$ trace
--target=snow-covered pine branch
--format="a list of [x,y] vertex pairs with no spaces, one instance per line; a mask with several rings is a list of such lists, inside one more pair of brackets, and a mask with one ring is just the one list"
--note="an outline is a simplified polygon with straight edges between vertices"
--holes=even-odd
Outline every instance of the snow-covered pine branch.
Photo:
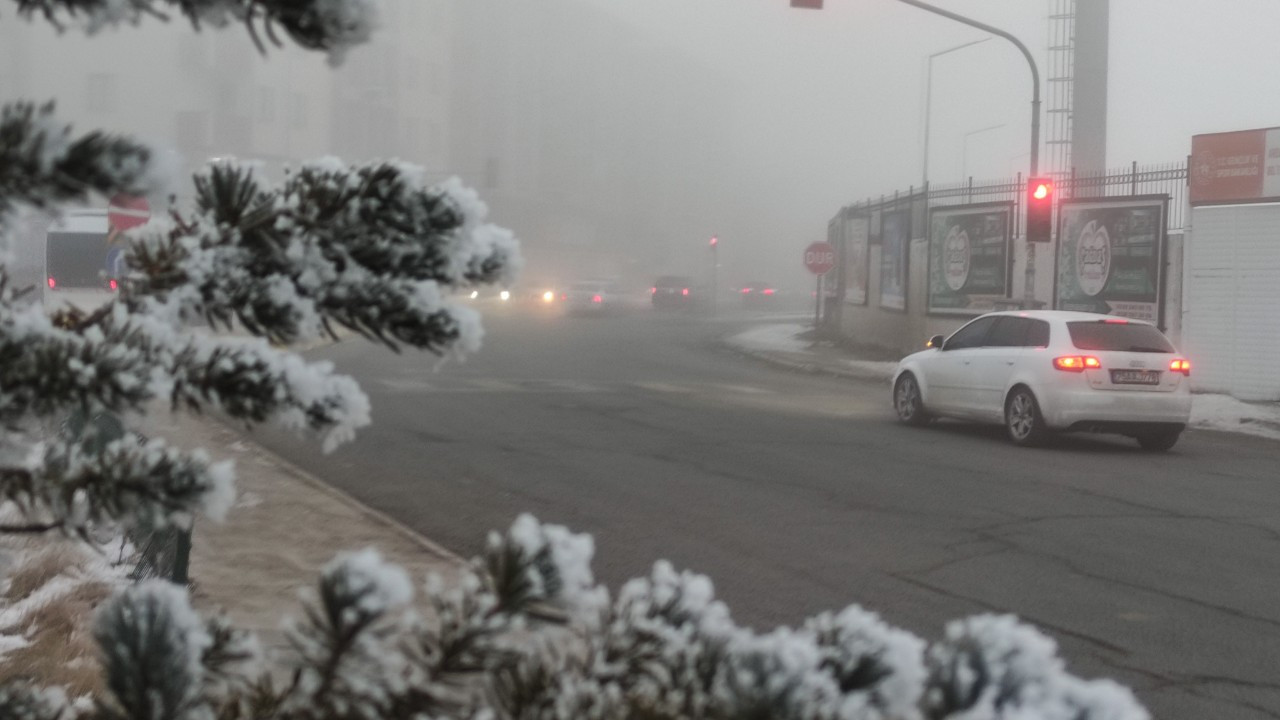
[[146,195],[166,190],[169,180],[164,174],[164,168],[156,164],[157,153],[154,149],[130,139],[95,131],[78,137],[72,137],[71,128],[56,121],[52,102],[41,106],[26,102],[4,104],[0,111],[0,228],[5,219],[20,203],[47,210],[66,204],[84,204],[95,193],[108,196],[118,192],[134,195]]
[[[110,698],[104,699],[102,720],[215,717],[242,720],[407,720],[436,717],[526,720],[1016,720],[1149,720],[1128,690],[1108,681],[1084,681],[1067,673],[1052,641],[1010,617],[977,616],[949,624],[945,638],[932,646],[856,607],[816,616],[795,630],[780,628],[762,635],[734,625],[706,579],[659,562],[649,577],[628,582],[613,605],[601,609],[603,625],[567,625],[550,619],[533,603],[504,602],[492,591],[503,583],[487,573],[492,561],[477,557],[459,584],[427,583],[430,617],[416,616],[406,575],[371,551],[341,555],[326,568],[302,618],[289,631],[295,650],[286,665],[273,668],[244,662],[256,657],[254,640],[221,621],[202,624],[191,610],[183,591],[154,583],[135,588],[113,601],[100,616],[96,635],[103,648]],[[493,542],[513,546],[503,553],[509,577],[550,579],[547,546],[578,536],[523,516]],[[33,707],[32,720],[50,720],[39,708],[60,706],[58,697],[0,691],[0,706]],[[294,678],[280,688],[272,676]]]
[[14,0],[20,15],[28,18],[39,16],[61,29],[76,24],[91,34],[105,27],[126,24],[136,25],[145,17],[167,18],[171,15],[182,15],[198,29],[203,25],[222,27],[234,22],[244,24],[259,47],[263,48],[260,33],[277,45],[282,45],[278,32],[282,30],[293,42],[306,49],[328,52],[332,63],[337,64],[351,47],[368,41],[377,21],[375,3],[371,0]]
[[270,183],[253,165],[218,162],[197,173],[194,215],[168,224],[154,224],[136,234],[130,254],[131,275],[125,293],[134,305],[151,298],[183,317],[203,317],[216,324],[229,325],[234,319],[255,333],[283,343],[315,336],[338,324],[396,348],[401,344],[442,354],[455,349],[468,352],[479,346],[480,328],[474,311],[447,301],[448,291],[463,286],[511,280],[520,263],[518,245],[510,232],[484,222],[488,209],[456,181],[428,188],[421,169],[401,163],[380,162],[350,167],[333,158],[305,165],[281,184]]

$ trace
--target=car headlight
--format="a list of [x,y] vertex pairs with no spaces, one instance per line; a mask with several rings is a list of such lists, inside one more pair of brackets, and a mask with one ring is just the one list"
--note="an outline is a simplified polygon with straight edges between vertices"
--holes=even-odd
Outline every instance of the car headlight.
[[502,301],[506,301],[510,299],[510,292],[506,290],[501,291],[499,296]]
[[470,299],[474,299],[473,300],[478,298],[478,291],[473,290],[469,295]]
[[554,291],[548,290],[543,293],[542,298],[544,302],[553,302],[555,297]]

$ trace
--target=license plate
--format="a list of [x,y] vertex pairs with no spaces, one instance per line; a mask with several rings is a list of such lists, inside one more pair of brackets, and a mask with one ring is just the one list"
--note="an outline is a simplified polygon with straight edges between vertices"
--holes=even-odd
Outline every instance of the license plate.
[[1152,370],[1111,370],[1111,380],[1113,384],[1157,385],[1160,383],[1160,372]]

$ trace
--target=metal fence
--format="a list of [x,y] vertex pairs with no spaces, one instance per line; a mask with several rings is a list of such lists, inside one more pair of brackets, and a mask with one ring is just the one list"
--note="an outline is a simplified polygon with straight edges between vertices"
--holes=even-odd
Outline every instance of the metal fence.
[[[1025,178],[1020,174],[1013,178],[990,181],[975,181],[971,178],[963,183],[935,184],[853,203],[841,211],[851,215],[868,215],[871,219],[871,235],[878,238],[880,213],[908,209],[912,212],[912,228],[924,228],[928,208],[989,202],[1010,202],[1014,203],[1015,235],[1021,234],[1022,204],[1026,190]],[[1056,193],[1059,200],[1088,198],[1167,194],[1170,198],[1168,225],[1170,232],[1184,227],[1188,180],[1188,161],[1142,166],[1134,162],[1128,167],[1093,173],[1071,173],[1055,180]]]

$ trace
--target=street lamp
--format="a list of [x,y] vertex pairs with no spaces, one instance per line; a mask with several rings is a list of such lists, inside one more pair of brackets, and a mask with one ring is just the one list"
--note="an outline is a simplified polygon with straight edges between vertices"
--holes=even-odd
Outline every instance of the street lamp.
[[[1027,61],[1031,72],[1033,91],[1031,128],[1030,167],[1029,177],[1038,176],[1040,113],[1041,100],[1039,72],[1033,56],[1025,45],[1012,34],[981,22],[938,7],[933,6],[919,0],[899,0],[899,2],[933,13],[1006,39],[1015,45]],[[1034,306],[1035,262],[1035,244],[1028,241],[1026,252],[1026,268],[1024,288],[1024,305],[1029,308]]]
[[926,82],[926,96],[923,153],[923,186],[927,188],[929,175],[929,147],[930,143],[932,71],[934,59],[941,56],[975,45],[989,41],[992,38],[988,37],[982,39],[968,42],[928,55]]
[[1006,127],[1005,123],[994,125],[974,130],[964,134],[962,146],[962,169],[961,178],[962,180],[968,177],[967,168],[967,153],[968,141],[972,136],[983,133]]

